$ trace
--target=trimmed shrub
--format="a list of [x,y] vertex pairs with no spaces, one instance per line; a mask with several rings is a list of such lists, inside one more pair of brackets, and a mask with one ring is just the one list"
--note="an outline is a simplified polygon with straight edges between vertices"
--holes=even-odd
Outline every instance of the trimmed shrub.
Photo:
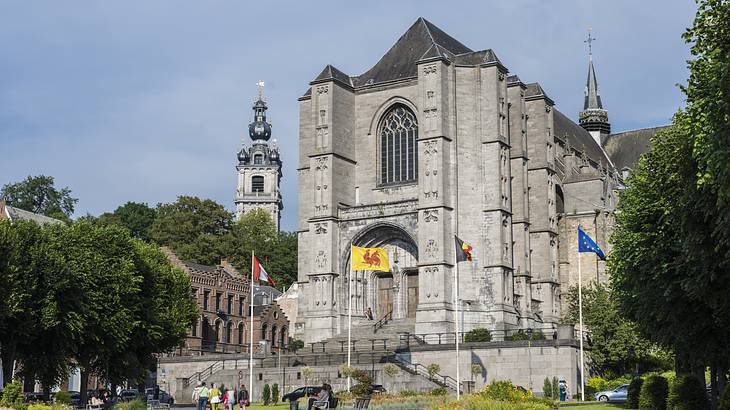
[[644,381],[641,377],[635,377],[630,383],[628,388],[627,397],[627,401],[626,406],[631,409],[638,409],[639,405],[639,401],[641,389]]
[[70,405],[72,404],[71,399],[71,397],[68,391],[58,391],[54,396],[54,402],[57,403],[64,405]]
[[113,410],[146,410],[147,408],[146,404],[140,400],[133,400],[131,401],[126,401],[118,402],[113,408]]
[[388,363],[383,366],[383,371],[386,375],[390,377],[394,377],[398,375],[400,373],[400,369],[395,365],[391,363]]
[[274,383],[272,386],[272,388],[271,395],[273,404],[275,405],[278,403],[279,399],[279,387],[278,383]]
[[[513,341],[523,341],[530,340],[530,336],[524,329],[520,329],[509,337]],[[541,330],[533,330],[531,340],[545,340],[546,338]]]
[[664,377],[657,375],[650,375],[645,380],[641,388],[638,408],[641,410],[665,410],[668,393],[668,382]]
[[14,380],[13,382],[6,385],[4,389],[2,399],[0,402],[1,406],[12,407],[19,404],[24,402],[23,392],[23,386],[19,380]]
[[464,342],[488,342],[492,340],[492,336],[490,331],[485,328],[476,328],[471,330],[464,335]]
[[420,393],[414,390],[402,390],[399,394],[404,397],[409,397],[418,396],[419,394]]
[[439,364],[434,363],[427,365],[426,370],[430,379],[434,379],[433,378],[441,369]]
[[553,395],[553,387],[552,380],[548,377],[547,376],[544,380],[543,387],[543,391],[544,397],[549,398],[554,398]]
[[677,377],[671,385],[667,401],[667,410],[704,410],[709,408],[709,404],[703,383],[696,377],[692,375],[682,375]]
[[371,394],[373,379],[368,372],[360,369],[354,369],[351,374],[351,377],[358,382],[351,390],[353,394],[357,397],[361,397],[368,396]]
[[727,384],[722,394],[718,403],[718,410],[730,410],[730,383],[728,384]]
[[445,387],[439,387],[431,390],[431,395],[436,396],[445,396],[447,393],[447,391]]
[[268,383],[264,385],[262,393],[262,397],[264,404],[264,405],[268,405],[271,399],[271,390],[269,385]]

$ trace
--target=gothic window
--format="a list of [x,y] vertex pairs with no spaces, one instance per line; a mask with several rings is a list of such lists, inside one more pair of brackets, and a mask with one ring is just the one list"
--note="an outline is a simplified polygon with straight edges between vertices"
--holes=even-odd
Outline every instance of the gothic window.
[[254,156],[254,165],[262,165],[263,163],[263,155],[261,154],[257,154],[255,155]]
[[192,325],[191,330],[191,336],[196,337],[197,335],[197,329],[198,323],[197,319],[195,319]]
[[385,114],[380,123],[379,129],[380,143],[380,184],[393,184],[411,182],[417,180],[417,150],[418,126],[416,118],[413,112],[402,104],[396,104]]
[[251,178],[252,186],[252,192],[264,192],[264,176],[254,176]]
[[244,329],[243,324],[239,324],[238,327],[238,343],[241,345],[245,344],[244,343]]
[[261,338],[262,340],[266,340],[267,334],[268,326],[265,322],[262,326],[261,334]]
[[232,341],[232,324],[230,321],[226,326],[226,336],[225,343],[231,343]]

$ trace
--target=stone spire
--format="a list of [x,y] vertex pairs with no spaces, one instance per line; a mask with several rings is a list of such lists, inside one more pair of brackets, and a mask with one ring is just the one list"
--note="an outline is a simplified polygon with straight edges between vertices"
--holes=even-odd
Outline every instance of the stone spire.
[[610,125],[607,111],[603,108],[598,83],[596,76],[592,58],[592,42],[596,40],[591,34],[591,30],[589,29],[588,37],[585,41],[588,45],[589,53],[588,75],[586,85],[583,111],[580,112],[579,117],[580,125],[590,133],[598,144],[602,145],[610,133]]

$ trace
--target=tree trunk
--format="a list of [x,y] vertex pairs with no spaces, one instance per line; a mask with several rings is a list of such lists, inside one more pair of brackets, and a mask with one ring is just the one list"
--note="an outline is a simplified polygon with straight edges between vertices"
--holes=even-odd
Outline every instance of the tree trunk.
[[88,399],[87,395],[89,376],[88,366],[86,365],[80,368],[80,383],[79,390],[81,403],[79,404],[83,407],[85,407]]
[[711,390],[710,401],[711,409],[717,409],[717,402],[716,398],[718,397],[718,374],[717,363],[713,362],[711,366],[710,373],[710,382]]
[[13,376],[13,371],[14,363],[16,358],[17,342],[12,341],[8,342],[0,343],[0,360],[2,361],[3,387],[8,384],[12,382]]

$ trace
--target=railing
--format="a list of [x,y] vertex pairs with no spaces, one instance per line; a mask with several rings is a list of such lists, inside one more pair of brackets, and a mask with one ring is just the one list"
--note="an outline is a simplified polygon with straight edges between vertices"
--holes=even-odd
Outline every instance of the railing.
[[[405,332],[400,334],[399,345],[400,349],[407,348],[413,345],[417,346],[430,345],[453,345],[458,336],[459,343],[470,343],[465,341],[465,336],[470,332],[459,332],[458,335],[453,332],[444,332],[424,333],[414,334]],[[550,334],[544,334],[539,339],[538,337],[530,338],[529,333],[529,329],[519,329],[524,332],[519,339],[512,339],[513,335],[518,334],[517,330],[505,331],[491,331],[491,342],[511,344],[527,343],[529,338],[533,345],[552,346],[565,342],[565,340],[559,342],[557,332]]]
[[373,326],[373,332],[375,333],[392,319],[392,315],[393,311],[392,309],[388,312],[376,322]]
[[217,361],[210,366],[203,370],[195,373],[187,378],[183,379],[183,387],[188,387],[195,378],[198,381],[203,380],[210,376],[214,373],[224,368],[224,361]]
[[[388,341],[392,339],[384,338],[369,338],[365,339],[351,339],[351,351],[389,351]],[[311,347],[310,349],[311,353],[342,352],[347,352],[347,340],[336,340],[334,341],[310,342]],[[332,349],[331,346],[336,343],[339,343],[339,348]],[[366,348],[363,348],[363,344],[369,342]]]
[[460,392],[462,391],[461,384],[456,381],[453,377],[446,375],[442,375],[438,373],[433,373],[433,375],[429,372],[427,367],[417,363],[412,363],[405,359],[397,355],[393,355],[389,359],[399,367],[410,374],[419,375],[443,387],[451,388],[454,392],[458,388]]

